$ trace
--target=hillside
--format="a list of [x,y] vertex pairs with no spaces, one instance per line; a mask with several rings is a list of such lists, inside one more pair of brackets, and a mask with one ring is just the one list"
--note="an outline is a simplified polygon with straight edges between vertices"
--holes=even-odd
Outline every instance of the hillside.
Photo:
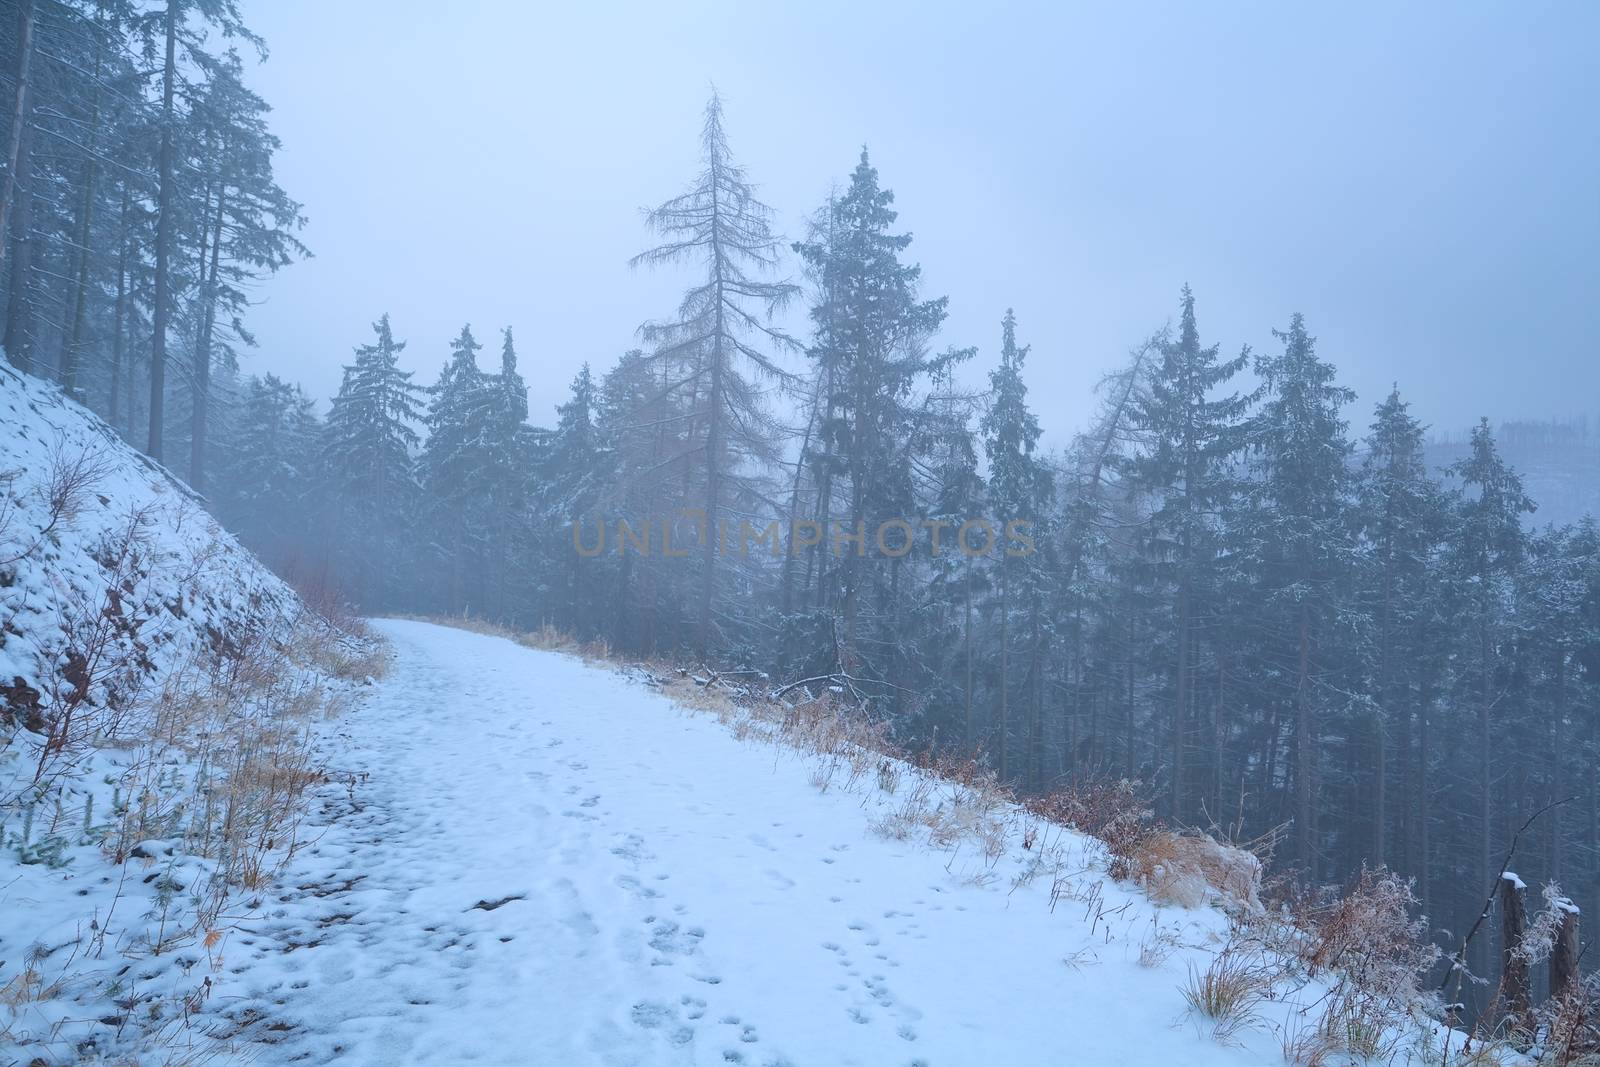
[[63,397],[59,390],[0,362],[0,563],[0,718],[38,722],[42,710],[68,701],[82,687],[81,700],[95,706],[131,701],[164,672],[202,650],[219,651],[240,647],[259,634],[284,640],[300,610],[295,593],[263,567],[207,514],[201,501],[180,480],[130,446],[97,416]]
[[0,937],[0,1063],[169,1062],[191,1050],[215,1049],[217,1037],[194,1022],[210,993],[224,984],[219,949],[258,891],[297,845],[307,789],[325,779],[316,749],[323,719],[371,666],[365,646],[305,610],[296,596],[216,524],[185,485],[126,445],[99,419],[49,386],[0,366]]

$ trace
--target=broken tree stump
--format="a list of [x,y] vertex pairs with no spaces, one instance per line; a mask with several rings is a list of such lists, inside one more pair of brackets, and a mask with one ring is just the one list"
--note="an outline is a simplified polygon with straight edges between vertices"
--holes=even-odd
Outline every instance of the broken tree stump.
[[1502,923],[1502,994],[1505,1011],[1514,1030],[1525,1030],[1530,1020],[1532,1007],[1530,969],[1526,955],[1520,950],[1527,927],[1527,916],[1525,896],[1526,884],[1515,874],[1507,871],[1502,877],[1499,888]]
[[1554,903],[1562,914],[1549,961],[1549,985],[1551,999],[1560,999],[1578,979],[1580,949],[1579,936],[1579,925],[1580,915],[1578,907],[1569,900],[1563,899]]

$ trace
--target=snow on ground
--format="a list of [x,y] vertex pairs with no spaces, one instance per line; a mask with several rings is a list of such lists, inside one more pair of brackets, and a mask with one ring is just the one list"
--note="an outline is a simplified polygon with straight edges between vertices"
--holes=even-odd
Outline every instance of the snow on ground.
[[1051,908],[1052,877],[1019,878],[1042,849],[1012,846],[993,864],[969,843],[950,851],[875,834],[870,825],[897,802],[878,787],[820,792],[804,757],[737,737],[712,716],[684,710],[626,675],[494,637],[415,622],[379,622],[395,649],[392,675],[340,724],[342,766],[365,784],[325,792],[321,841],[297,856],[260,920],[240,924],[226,947],[228,981],[207,1004],[210,1012],[265,1025],[266,1062],[702,1065],[1233,1065],[1282,1063],[1280,1038],[1268,1029],[1294,1012],[1290,1005],[1266,1004],[1262,1025],[1221,1043],[1187,1016],[1179,986],[1214,953],[1227,923],[1215,909],[1163,909],[1099,874],[1094,845],[1070,835],[1068,893]]
[[8,711],[25,720],[41,704],[48,706],[86,680],[93,704],[103,704],[113,690],[125,698],[201,650],[224,646],[265,627],[284,635],[301,609],[295,594],[205,513],[200,498],[164,468],[125,443],[109,425],[51,385],[9,367],[0,352],[0,725]]
[[0,1064],[92,1061],[165,1047],[154,1063],[186,1044],[210,1042],[189,1020],[215,986],[212,963],[231,923],[250,914],[248,893],[229,895],[288,850],[300,788],[316,774],[304,761],[317,722],[351,685],[329,673],[358,644],[304,612],[296,595],[217,525],[184,483],[125,444],[109,426],[50,385],[6,367],[0,353]]

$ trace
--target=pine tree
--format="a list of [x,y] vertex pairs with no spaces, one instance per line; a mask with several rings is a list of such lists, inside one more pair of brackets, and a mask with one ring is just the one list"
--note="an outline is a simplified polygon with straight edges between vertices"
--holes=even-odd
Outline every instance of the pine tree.
[[547,615],[555,624],[587,638],[600,618],[591,603],[606,561],[604,557],[606,517],[601,510],[607,487],[614,483],[613,453],[601,442],[597,422],[598,392],[587,363],[573,380],[568,400],[557,407],[557,424],[547,437],[539,459],[539,489],[535,504],[538,524],[547,537],[549,558],[553,561]]
[[426,422],[429,432],[417,464],[433,546],[448,576],[445,602],[453,613],[476,605],[481,613],[486,597],[483,562],[493,523],[491,514],[494,489],[504,456],[500,449],[507,443],[501,409],[507,398],[499,383],[486,376],[477,365],[476,354],[481,348],[467,325],[452,343],[450,355],[431,394]]
[[1219,360],[1218,345],[1200,346],[1193,293],[1186,285],[1181,294],[1178,336],[1163,341],[1146,390],[1134,397],[1129,420],[1144,445],[1131,459],[1127,473],[1133,485],[1152,499],[1154,508],[1142,532],[1141,552],[1156,594],[1171,601],[1171,615],[1160,624],[1170,640],[1162,640],[1163,654],[1170,654],[1172,686],[1170,720],[1170,811],[1175,819],[1186,820],[1192,811],[1186,765],[1190,724],[1195,719],[1198,623],[1215,593],[1220,531],[1216,519],[1240,491],[1232,460],[1244,443],[1244,416],[1250,399],[1235,393],[1216,395],[1248,362],[1248,350],[1229,360]]
[[176,250],[181,175],[178,160],[181,118],[177,109],[181,97],[190,95],[180,91],[189,64],[204,72],[211,64],[202,47],[206,27],[215,25],[226,35],[240,37],[261,46],[240,19],[236,0],[166,0],[163,7],[140,16],[135,25],[147,41],[147,51],[162,53],[158,150],[156,154],[157,201],[150,387],[148,453],[159,462],[163,457],[167,347],[173,300],[172,258]]
[[406,343],[394,341],[387,313],[373,325],[377,342],[357,347],[355,363],[345,367],[342,385],[330,408],[325,431],[324,457],[336,559],[353,579],[357,601],[379,612],[390,608],[390,578],[399,565],[400,533],[409,526],[418,495],[411,454],[420,441],[414,426],[422,419],[422,388],[412,383],[411,372],[399,370],[398,357]]
[[283,574],[299,571],[309,563],[302,555],[306,540],[305,517],[321,510],[316,500],[319,424],[304,390],[269,373],[248,379],[236,417],[231,420],[224,453],[223,488],[217,497],[220,514],[243,541]]
[[1035,786],[1038,775],[1038,724],[1044,648],[1041,614],[1045,595],[1043,560],[1019,539],[1025,537],[1036,546],[1044,542],[1043,525],[1049,510],[1052,489],[1050,473],[1034,454],[1041,431],[1036,417],[1027,407],[1022,368],[1029,348],[1017,344],[1015,315],[1008,308],[1002,324],[1002,342],[999,366],[990,374],[991,402],[980,424],[989,467],[988,498],[996,526],[994,556],[998,576],[999,658],[995,739],[998,774],[1006,779],[1010,747],[1011,623],[1015,603],[1024,607],[1027,708],[1029,714],[1024,781]]
[[206,436],[210,414],[212,365],[220,356],[225,366],[237,362],[236,345],[253,345],[253,338],[242,325],[242,314],[248,303],[247,285],[262,274],[276,271],[307,252],[293,233],[305,224],[299,205],[285,194],[273,178],[272,159],[280,142],[266,127],[267,104],[242,83],[242,64],[232,50],[210,65],[208,80],[190,115],[190,137],[206,146],[203,210],[199,218],[199,251],[192,317],[194,338],[190,363],[191,411],[189,481],[197,490],[205,487]]
[[[1477,835],[1475,883],[1489,888],[1497,871],[1495,859],[1495,709],[1501,695],[1501,671],[1511,662],[1510,623],[1514,610],[1514,582],[1527,550],[1527,535],[1522,525],[1522,516],[1535,510],[1517,474],[1502,460],[1486,417],[1472,431],[1469,455],[1449,469],[1462,485],[1449,561],[1464,617],[1470,624],[1461,652],[1464,667],[1459,676],[1463,706],[1475,708]],[[1477,970],[1487,974],[1492,938],[1482,938],[1478,945]]]
[[487,385],[487,413],[484,432],[484,503],[487,531],[486,562],[487,610],[494,618],[507,619],[514,614],[514,605],[529,592],[526,573],[514,575],[510,560],[529,558],[532,549],[525,523],[533,462],[531,430],[527,424],[528,408],[526,384],[520,372],[511,328],[503,330],[500,370]]
[[[869,536],[882,522],[915,513],[909,449],[923,407],[916,394],[927,379],[967,353],[950,352],[930,357],[926,345],[945,318],[947,299],[919,300],[920,267],[899,261],[913,238],[889,232],[896,219],[892,192],[881,187],[864,148],[846,194],[831,200],[810,241],[794,245],[818,282],[818,300],[811,312],[814,334],[808,353],[814,361],[823,392],[815,444],[810,453],[819,489],[819,510],[845,538]],[[870,634],[861,624],[864,608],[889,601],[887,588],[898,571],[839,540],[840,553],[822,552],[818,599],[839,619],[838,666],[848,673],[884,676],[897,636],[879,614]]]
[[[1428,714],[1419,704],[1422,671],[1442,667],[1428,660],[1435,643],[1427,639],[1439,608],[1438,551],[1445,532],[1446,500],[1425,468],[1423,427],[1410,413],[1397,388],[1376,408],[1356,489],[1355,517],[1362,538],[1357,607],[1371,621],[1370,643],[1363,657],[1371,681],[1365,688],[1371,692],[1370,755],[1371,838],[1364,852],[1376,865],[1389,857],[1391,735],[1397,732],[1409,743],[1411,729],[1401,714],[1415,707],[1419,714]],[[1411,802],[1426,805],[1429,799],[1420,794]]]
[[1351,567],[1353,550],[1345,509],[1351,447],[1340,410],[1354,398],[1350,390],[1334,384],[1336,368],[1318,358],[1302,317],[1296,313],[1287,332],[1273,331],[1284,344],[1282,354],[1257,358],[1255,369],[1262,381],[1265,401],[1252,430],[1254,479],[1241,520],[1252,555],[1250,565],[1257,598],[1269,614],[1260,629],[1258,668],[1268,704],[1290,708],[1293,724],[1293,838],[1295,859],[1314,879],[1321,859],[1316,818],[1316,800],[1321,741],[1317,725],[1329,697],[1320,687],[1324,641],[1331,640],[1343,582]]
[[979,468],[976,439],[970,426],[972,400],[955,394],[952,372],[947,367],[935,380],[938,416],[933,435],[937,445],[933,454],[934,477],[928,520],[941,536],[939,550],[932,555],[929,579],[923,597],[936,621],[930,640],[935,644],[931,657],[944,662],[939,676],[954,678],[948,683],[956,704],[955,727],[963,752],[971,752],[978,741],[976,711],[978,606],[980,598],[989,588],[987,572],[954,543],[960,527],[970,519],[988,513],[987,488]]

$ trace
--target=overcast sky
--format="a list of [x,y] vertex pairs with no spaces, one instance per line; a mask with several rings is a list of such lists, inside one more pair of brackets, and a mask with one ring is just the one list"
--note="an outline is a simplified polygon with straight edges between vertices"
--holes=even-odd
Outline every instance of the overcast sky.
[[1016,308],[1033,400],[1052,445],[1063,444],[1093,411],[1093,386],[1135,342],[1170,318],[1185,281],[1196,289],[1203,340],[1265,349],[1297,309],[1360,399],[1351,419],[1364,432],[1372,405],[1396,379],[1420,415],[1443,431],[1485,414],[1495,419],[1600,412],[1600,62],[1600,3],[1266,4],[731,3],[534,3],[503,0],[245,0],[247,18],[272,50],[252,81],[274,107],[282,184],[306,205],[312,258],[262,285],[252,321],[262,346],[249,367],[287,374],[326,398],[374,318],[388,310],[420,380],[431,383],[464,321],[494,355],[501,326],[514,325],[535,421],[544,423],[584,360],[600,372],[631,345],[639,322],[671,312],[684,276],[630,271],[626,260],[647,244],[638,209],[673,195],[694,175],[700,114],[712,82],[724,97],[730,140],[790,238],[867,145],[924,269],[925,295],[951,297],[943,343],[979,346],[975,375],[991,365],[1005,308]]

